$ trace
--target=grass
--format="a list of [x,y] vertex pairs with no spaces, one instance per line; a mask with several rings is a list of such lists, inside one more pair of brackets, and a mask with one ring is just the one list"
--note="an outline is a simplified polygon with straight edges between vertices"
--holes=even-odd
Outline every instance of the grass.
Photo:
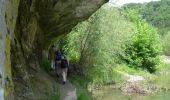
[[60,100],[60,96],[58,95],[54,95],[50,97],[49,100]]
[[155,77],[155,75],[148,72],[148,71],[140,69],[136,69],[129,67],[125,64],[120,64],[122,65],[118,65],[114,70],[118,72],[123,75],[125,74],[136,75],[142,76],[147,79],[149,79],[153,77]]
[[88,91],[88,90],[86,86],[86,82],[87,84],[86,80],[85,80],[82,78],[78,76],[73,75],[70,79],[71,82],[76,86],[77,94],[77,100],[92,100],[92,98],[89,92]]
[[144,80],[143,84],[147,84],[147,86],[150,85],[154,85],[160,88],[161,90],[161,88],[166,90],[170,89],[170,64],[165,63],[161,63],[158,67],[157,65],[157,69],[155,73],[152,73],[152,74],[145,70],[139,70],[132,68],[131,68],[124,64],[125,65],[121,64],[123,65],[119,65],[115,68],[115,72],[116,71],[123,75],[126,74],[134,75],[138,75],[144,77],[145,81]]
[[79,91],[77,98],[77,100],[91,100],[89,96],[88,96],[84,90],[80,90],[79,88],[78,93]]
[[168,89],[170,89],[170,64],[167,64],[165,63],[161,65],[156,72],[157,77],[154,81],[154,83],[158,85],[163,88]]
[[58,86],[53,86],[53,91],[50,95],[50,93],[47,93],[48,96],[48,100],[60,100],[60,95],[59,86],[57,85]]

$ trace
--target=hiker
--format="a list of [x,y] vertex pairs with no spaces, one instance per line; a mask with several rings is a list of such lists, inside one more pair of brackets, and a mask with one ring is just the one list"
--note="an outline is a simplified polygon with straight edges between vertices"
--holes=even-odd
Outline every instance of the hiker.
[[63,84],[67,83],[66,82],[67,75],[67,71],[69,66],[69,62],[65,55],[62,57],[61,64],[61,68],[63,80]]
[[55,47],[56,46],[52,45],[49,50],[48,57],[48,58],[50,61],[51,65],[51,69],[55,69]]
[[55,53],[55,70],[58,77],[59,77],[61,67],[60,64],[61,66],[61,62],[62,56],[60,50],[57,50]]

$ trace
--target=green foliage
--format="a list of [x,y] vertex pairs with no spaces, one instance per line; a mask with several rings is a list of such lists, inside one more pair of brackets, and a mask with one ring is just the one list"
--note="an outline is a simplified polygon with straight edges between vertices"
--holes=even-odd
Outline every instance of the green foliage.
[[93,100],[90,98],[92,98],[90,94],[87,89],[87,85],[86,87],[87,83],[87,81],[82,77],[77,76],[73,75],[71,78],[71,82],[76,86],[77,93],[76,91],[77,95],[77,100]]
[[129,65],[130,66],[138,69],[139,68],[146,69],[150,72],[154,72],[156,69],[156,65],[160,64],[159,63],[159,57],[161,49],[161,46],[159,42],[159,38],[157,33],[156,32],[153,27],[150,26],[140,18],[137,14],[132,11],[129,11],[126,16],[127,16],[128,19],[134,24],[135,28],[135,32],[131,39],[131,43],[127,45],[126,49],[125,50],[125,56],[123,57],[125,60]]
[[136,72],[140,72],[139,71],[134,69],[134,68],[129,67],[125,64],[121,64],[115,68],[115,70],[123,74],[126,74],[127,73],[132,75],[136,73]]
[[72,60],[76,58],[76,61],[80,61],[78,62],[80,65],[81,71],[85,76],[87,81],[93,81],[112,80],[114,72],[113,69],[115,65],[119,61],[119,55],[123,54],[124,52],[123,48],[122,47],[124,46],[125,42],[128,42],[132,32],[132,26],[120,13],[118,9],[112,7],[108,7],[104,6],[99,10],[91,17],[86,21],[77,25],[69,35],[68,34],[62,43],[61,41],[62,47],[61,45],[62,48]]
[[79,24],[74,28],[73,29],[66,37],[61,40],[59,46],[60,44],[60,47],[64,54],[65,54],[70,58],[71,62],[73,62],[74,63],[79,61],[80,60],[80,56],[83,49],[84,42],[86,38],[84,38],[88,35],[86,33],[87,25],[90,23],[86,22],[82,22],[84,23]]
[[60,46],[63,52],[68,55],[71,61],[75,63],[79,63],[79,68],[81,73],[87,82],[94,83],[101,82],[101,83],[110,81],[111,80],[116,80],[116,76],[117,74],[115,70],[116,65],[124,62],[120,59],[120,55],[123,59],[128,65],[133,67],[129,69],[132,74],[136,71],[132,68],[138,69],[142,69],[147,70],[150,72],[154,72],[156,69],[156,67],[159,63],[159,57],[161,49],[161,46],[159,41],[159,37],[157,33],[154,28],[147,24],[138,13],[132,10],[127,9],[121,12],[119,9],[112,7],[104,6],[89,18],[88,20],[78,24],[72,31],[72,32],[65,37],[60,43]]
[[87,98],[90,98],[88,97],[82,93],[79,95],[78,94],[77,100],[91,100]]
[[60,100],[60,96],[57,94],[58,95],[54,95],[49,98],[49,100]]
[[53,92],[51,93],[50,94],[47,90],[48,93],[46,94],[48,95],[47,99],[44,100],[60,100],[60,93],[59,88],[53,87],[55,88]]

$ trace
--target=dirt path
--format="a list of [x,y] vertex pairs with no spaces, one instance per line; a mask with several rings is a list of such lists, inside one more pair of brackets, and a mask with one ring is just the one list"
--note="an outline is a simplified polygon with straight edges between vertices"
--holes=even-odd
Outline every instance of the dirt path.
[[77,100],[76,89],[70,82],[68,82],[64,85],[60,84],[59,87],[60,85],[60,100]]
[[59,92],[60,96],[60,100],[77,100],[76,88],[75,87],[72,83],[69,82],[69,80],[65,83],[67,84],[62,85],[64,84],[61,83],[62,81],[61,77],[63,76],[58,77],[60,78],[56,80],[55,73],[56,72],[52,71],[50,73],[53,78],[57,81],[58,84],[59,82],[59,90],[60,94]]

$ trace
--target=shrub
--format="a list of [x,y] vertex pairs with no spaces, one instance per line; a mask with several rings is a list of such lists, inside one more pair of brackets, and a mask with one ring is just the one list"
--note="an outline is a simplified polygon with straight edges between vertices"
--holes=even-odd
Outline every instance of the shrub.
[[150,72],[154,72],[156,69],[156,65],[160,64],[159,63],[159,57],[161,49],[161,46],[159,42],[159,37],[157,33],[156,32],[153,27],[149,26],[145,21],[141,20],[141,19],[137,14],[130,12],[128,16],[128,17],[132,23],[134,23],[135,28],[135,32],[132,37],[131,39],[131,43],[126,46],[124,59],[132,68],[132,66],[136,68],[140,68],[148,70]]

